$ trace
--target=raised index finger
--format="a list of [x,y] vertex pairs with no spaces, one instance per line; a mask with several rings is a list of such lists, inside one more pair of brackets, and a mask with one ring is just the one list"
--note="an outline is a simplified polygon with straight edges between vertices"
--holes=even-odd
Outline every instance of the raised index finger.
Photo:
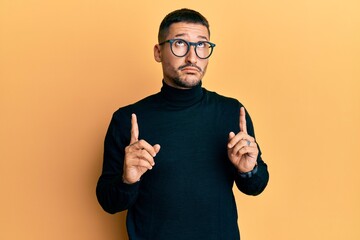
[[241,107],[240,110],[240,116],[239,121],[240,127],[240,131],[245,133],[247,134],[246,118],[246,115],[244,107]]
[[131,137],[130,144],[132,144],[137,141],[138,141],[139,134],[139,130],[137,120],[136,114],[135,116],[134,112],[131,116]]

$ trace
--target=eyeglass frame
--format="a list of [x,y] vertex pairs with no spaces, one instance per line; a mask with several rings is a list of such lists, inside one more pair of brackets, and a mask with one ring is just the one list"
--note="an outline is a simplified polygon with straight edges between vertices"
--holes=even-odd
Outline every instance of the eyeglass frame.
[[[162,44],[169,43],[170,45],[170,49],[174,56],[179,57],[183,57],[187,55],[190,50],[190,47],[193,46],[194,46],[195,53],[198,58],[203,59],[207,59],[212,55],[214,48],[217,45],[211,42],[207,41],[190,42],[180,38],[175,38],[173,39],[166,40],[158,44],[160,45],[164,45]],[[186,43],[188,47],[187,46],[187,50],[184,55],[180,56],[175,54],[172,47],[173,43],[178,40],[180,40]],[[205,58],[199,56],[196,49],[199,43],[207,43],[210,45],[211,49],[211,51],[209,55]]]

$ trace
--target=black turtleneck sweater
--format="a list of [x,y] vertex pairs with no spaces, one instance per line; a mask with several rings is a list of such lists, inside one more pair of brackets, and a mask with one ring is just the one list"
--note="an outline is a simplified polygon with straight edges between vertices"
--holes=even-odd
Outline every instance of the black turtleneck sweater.
[[[98,200],[104,210],[110,213],[114,213],[128,209],[127,226],[129,238],[133,240],[182,240],[197,239],[216,240],[220,239],[231,240],[240,238],[237,222],[237,210],[232,190],[234,181],[240,191],[249,195],[256,195],[261,193],[266,186],[269,178],[267,167],[261,158],[261,150],[257,159],[258,167],[256,174],[249,178],[244,178],[239,175],[227,156],[227,145],[229,132],[239,132],[239,114],[241,105],[237,100],[219,95],[202,88],[201,84],[189,90],[182,90],[173,88],[163,83],[161,91],[134,104],[119,109],[114,114],[107,132],[105,140],[103,171],[97,186],[97,194]],[[155,158],[155,167],[144,174],[139,182],[129,185],[122,182],[124,150],[130,141],[131,117],[132,112],[137,115],[139,130],[139,139],[143,139],[152,145],[157,144],[162,145],[160,151]],[[251,120],[247,112],[247,127],[249,135],[254,136],[254,129]]]

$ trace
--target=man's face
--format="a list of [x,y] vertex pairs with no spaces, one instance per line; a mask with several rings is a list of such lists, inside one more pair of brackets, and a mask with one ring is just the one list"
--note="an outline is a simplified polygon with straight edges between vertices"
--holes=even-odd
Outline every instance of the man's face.
[[[154,52],[155,60],[162,63],[164,81],[169,85],[178,88],[184,89],[191,88],[199,84],[205,74],[208,63],[208,59],[202,59],[198,58],[195,52],[194,46],[191,46],[189,52],[183,57],[176,57],[171,51],[169,42],[162,45],[157,44],[154,48]],[[168,35],[165,40],[179,38],[190,42],[209,41],[209,34],[207,28],[200,24],[187,23],[183,22],[175,23],[170,26]]]

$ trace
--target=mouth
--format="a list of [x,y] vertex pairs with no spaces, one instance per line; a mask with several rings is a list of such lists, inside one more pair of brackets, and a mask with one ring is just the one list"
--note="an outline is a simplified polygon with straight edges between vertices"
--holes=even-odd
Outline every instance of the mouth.
[[187,65],[179,67],[179,70],[189,72],[191,73],[196,72],[201,72],[201,69],[197,66],[192,65],[188,66],[190,65]]
[[198,72],[200,71],[196,68],[190,67],[186,67],[180,70],[183,70],[181,71],[192,72]]

